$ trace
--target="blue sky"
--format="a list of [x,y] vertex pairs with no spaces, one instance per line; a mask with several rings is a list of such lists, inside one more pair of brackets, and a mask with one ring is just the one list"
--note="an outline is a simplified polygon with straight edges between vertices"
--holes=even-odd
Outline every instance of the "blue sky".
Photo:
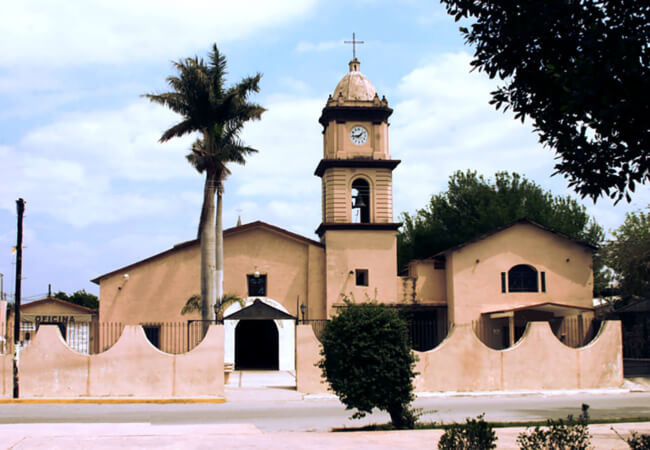
[[[489,106],[489,93],[498,84],[480,73],[468,73],[472,50],[465,45],[452,18],[436,2],[365,0],[355,2],[306,0],[275,2],[240,0],[236,2],[107,0],[54,2],[37,0],[4,4],[0,25],[0,268],[10,297],[14,289],[16,226],[16,198],[26,199],[23,298],[40,298],[51,282],[54,290],[99,292],[90,279],[195,237],[201,202],[203,178],[184,161],[192,136],[162,144],[157,139],[177,119],[173,113],[140,97],[144,93],[166,91],[165,77],[173,73],[170,61],[194,55],[205,56],[214,41],[227,57],[230,83],[260,71],[263,75],[260,93],[254,99],[268,109],[261,121],[248,125],[242,138],[260,151],[243,167],[235,167],[225,186],[224,226],[234,226],[240,213],[244,223],[260,219],[311,238],[320,221],[320,180],[312,174],[322,155],[322,134],[317,119],[328,95],[347,71],[352,49],[343,43],[354,31],[365,43],[356,50],[362,70],[394,109],[390,122],[391,157],[403,160],[394,173],[394,214],[423,207],[431,195],[444,190],[450,173],[468,168],[491,177],[498,170],[518,171],[558,195],[573,195],[562,177],[552,177],[554,153],[538,144],[529,123],[523,124]],[[650,205],[650,188],[638,188],[631,204],[583,200],[590,213],[609,231],[622,223],[625,213]]]

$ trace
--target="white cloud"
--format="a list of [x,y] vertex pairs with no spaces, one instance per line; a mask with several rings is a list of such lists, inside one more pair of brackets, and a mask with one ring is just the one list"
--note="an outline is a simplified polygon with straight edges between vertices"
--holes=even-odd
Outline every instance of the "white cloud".
[[119,0],[72,0],[61,3],[44,0],[4,2],[0,19],[0,33],[4,43],[0,65],[8,67],[18,64],[25,66],[67,66],[91,63],[112,64],[133,61],[168,59],[170,55],[183,55],[201,48],[208,42],[222,42],[243,38],[267,28],[277,27],[308,14],[315,6],[317,0],[291,0],[279,2],[270,2],[262,0],[240,0],[236,2],[201,0],[187,0],[180,2],[173,0],[143,1]]
[[321,52],[328,51],[339,48],[343,47],[344,45],[343,39],[339,40],[335,40],[316,42],[300,41],[296,47],[296,51],[300,53],[313,52]]
[[488,102],[496,83],[482,74],[469,72],[470,55],[463,52],[454,54],[445,54],[424,62],[402,78],[397,90],[399,101],[396,105],[391,128],[391,145],[393,158],[403,159],[403,163],[395,172],[395,212],[412,211],[425,205],[432,194],[445,190],[449,175],[458,170],[472,169],[489,176],[500,170],[508,170],[523,173],[541,184],[552,172],[553,154],[539,146],[531,128],[494,109]]

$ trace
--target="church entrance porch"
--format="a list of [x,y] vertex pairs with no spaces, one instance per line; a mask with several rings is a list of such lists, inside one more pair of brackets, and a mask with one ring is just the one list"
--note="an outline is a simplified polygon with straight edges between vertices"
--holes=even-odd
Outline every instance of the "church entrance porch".
[[280,303],[268,298],[246,298],[246,305],[243,309],[237,304],[232,305],[226,312],[224,319],[225,334],[224,349],[224,363],[237,370],[270,370],[295,371],[295,317],[289,314]]
[[235,329],[235,370],[251,369],[270,370],[279,370],[279,347],[278,330],[273,320],[240,320]]

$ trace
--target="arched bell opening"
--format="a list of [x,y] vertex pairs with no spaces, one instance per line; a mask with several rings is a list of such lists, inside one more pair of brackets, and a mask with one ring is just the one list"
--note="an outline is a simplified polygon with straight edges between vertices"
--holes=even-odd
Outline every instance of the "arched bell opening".
[[353,223],[370,223],[370,187],[368,182],[365,179],[359,178],[354,180],[351,187],[351,197],[352,215],[351,219]]

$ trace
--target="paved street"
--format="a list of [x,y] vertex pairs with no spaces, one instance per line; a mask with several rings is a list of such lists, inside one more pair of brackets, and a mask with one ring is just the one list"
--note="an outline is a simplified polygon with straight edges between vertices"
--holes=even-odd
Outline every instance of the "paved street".
[[[130,448],[195,448],[222,447],[224,443],[233,448],[434,448],[442,430],[423,430],[396,432],[379,432],[329,433],[332,428],[355,427],[370,423],[384,423],[389,421],[388,414],[376,412],[362,420],[351,420],[349,411],[334,397],[303,396],[290,386],[295,382],[292,373],[234,372],[226,388],[226,403],[149,404],[0,404],[0,448],[22,449],[51,448],[79,449]],[[488,421],[544,420],[548,418],[565,418],[568,414],[579,415],[581,403],[589,403],[591,418],[630,418],[650,416],[650,392],[631,392],[623,390],[604,391],[523,393],[515,394],[494,393],[467,396],[443,394],[420,396],[413,405],[426,411],[422,420],[452,422],[485,412]],[[628,448],[607,425],[590,426],[596,449]],[[499,448],[516,448],[515,439],[521,428],[497,429]],[[650,423],[616,424],[615,429],[624,434],[632,430],[650,433]]]
[[[349,426],[355,427],[367,423],[384,423],[389,421],[388,414],[376,412],[362,420],[349,420],[350,412],[336,399],[283,400],[278,398],[261,401],[250,398],[218,404],[0,404],[0,423],[6,424],[29,423],[149,423],[158,425],[209,424],[251,424],[265,432],[327,431],[333,428]],[[631,418],[650,415],[650,393],[600,394],[585,394],[470,397],[430,397],[417,399],[414,406],[427,411],[422,420],[449,421],[463,421],[465,417],[472,416],[485,412],[489,421],[504,421],[544,420],[548,418],[565,418],[568,414],[579,415],[581,403],[589,403],[591,416],[595,418]],[[249,392],[255,398],[256,390]]]

